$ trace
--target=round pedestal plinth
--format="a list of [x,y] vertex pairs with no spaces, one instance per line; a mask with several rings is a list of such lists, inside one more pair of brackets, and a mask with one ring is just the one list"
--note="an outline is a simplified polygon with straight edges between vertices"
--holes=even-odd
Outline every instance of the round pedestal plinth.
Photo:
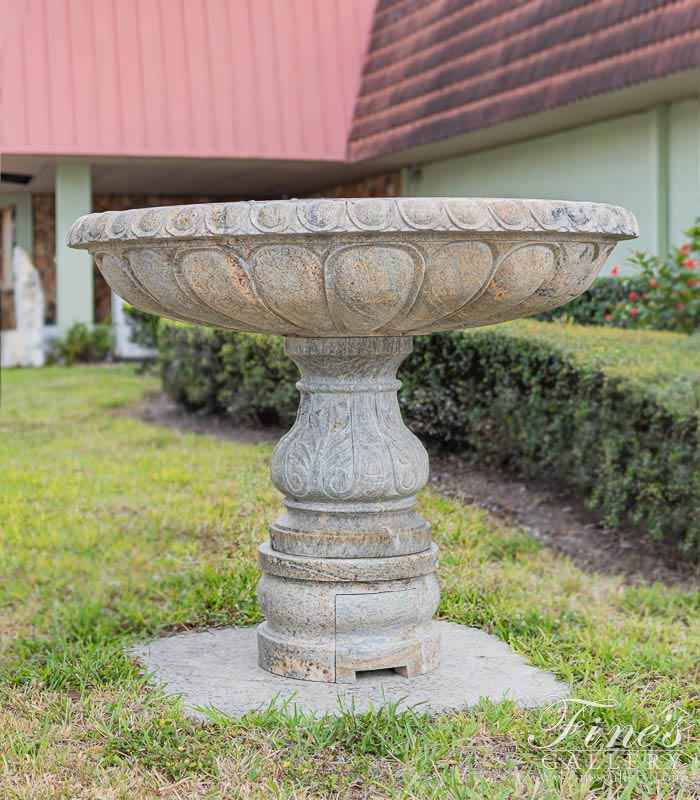
[[264,573],[258,588],[258,598],[268,618],[258,629],[259,664],[270,672],[299,679],[342,682],[355,680],[357,672],[392,669],[408,677],[425,673],[437,667],[439,658],[439,637],[431,619],[439,600],[439,588],[434,574],[437,563],[437,549],[434,544],[429,550],[409,556],[386,558],[336,559],[292,556],[275,552],[267,542],[259,549],[259,561]]

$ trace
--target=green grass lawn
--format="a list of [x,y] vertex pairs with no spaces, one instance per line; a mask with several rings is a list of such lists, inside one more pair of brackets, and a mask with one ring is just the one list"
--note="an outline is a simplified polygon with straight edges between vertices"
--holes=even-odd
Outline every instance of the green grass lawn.
[[[244,445],[159,428],[127,416],[122,409],[156,387],[155,379],[138,377],[131,366],[8,371],[2,374],[0,562],[0,798],[327,798],[700,798],[700,594],[657,585],[647,588],[626,586],[621,579],[585,573],[520,531],[480,511],[426,491],[419,502],[441,549],[442,617],[491,631],[533,662],[572,684],[575,698],[616,703],[583,716],[588,723],[565,740],[568,749],[544,754],[535,746],[552,740],[554,717],[501,702],[432,719],[418,710],[400,715],[390,708],[363,715],[313,720],[287,711],[266,711],[235,722],[216,715],[203,726],[183,718],[178,703],[148,685],[123,650],[126,645],[165,632],[219,625],[248,625],[257,622],[255,549],[280,508],[280,498],[268,481],[269,446]],[[671,752],[653,750],[631,744],[606,755],[600,742],[585,743],[595,716],[602,732],[630,725],[636,734],[654,724],[681,734]]]

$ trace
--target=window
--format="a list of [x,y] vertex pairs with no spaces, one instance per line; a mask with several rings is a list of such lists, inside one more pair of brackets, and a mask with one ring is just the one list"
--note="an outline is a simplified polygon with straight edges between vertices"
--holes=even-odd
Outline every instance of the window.
[[14,211],[14,206],[9,205],[5,206],[0,206],[0,290],[7,290],[12,289],[13,285],[12,259],[15,236]]

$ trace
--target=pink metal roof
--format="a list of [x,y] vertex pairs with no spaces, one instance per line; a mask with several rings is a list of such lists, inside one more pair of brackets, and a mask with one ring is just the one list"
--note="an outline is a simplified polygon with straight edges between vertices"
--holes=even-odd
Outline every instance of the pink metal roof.
[[344,160],[376,0],[0,0],[0,153],[19,154]]

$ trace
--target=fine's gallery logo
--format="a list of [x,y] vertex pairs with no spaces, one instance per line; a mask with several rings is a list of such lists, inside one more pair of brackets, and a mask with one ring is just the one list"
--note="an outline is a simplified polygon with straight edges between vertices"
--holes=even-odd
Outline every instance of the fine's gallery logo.
[[659,765],[662,761],[676,763],[682,755],[682,743],[687,740],[688,715],[682,710],[669,706],[656,708],[643,723],[634,723],[624,720],[618,703],[615,699],[592,700],[577,698],[561,698],[554,701],[541,712],[539,733],[530,733],[527,738],[528,744],[541,754],[543,765],[560,768],[563,760],[577,766],[605,761],[611,766],[623,761],[629,766],[643,759],[647,766]]

